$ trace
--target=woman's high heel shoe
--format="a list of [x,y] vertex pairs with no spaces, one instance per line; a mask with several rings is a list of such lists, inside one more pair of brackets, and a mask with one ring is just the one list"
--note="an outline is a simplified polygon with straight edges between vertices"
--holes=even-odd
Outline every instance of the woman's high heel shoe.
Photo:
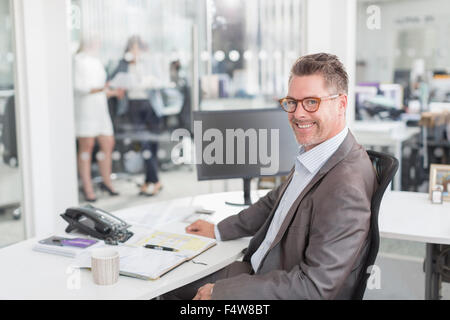
[[101,190],[109,193],[110,196],[118,196],[119,194],[119,193],[112,190],[102,182],[101,181],[100,186],[99,184]]
[[145,185],[145,189],[144,186],[141,186],[141,191],[140,189],[139,195],[148,196],[146,197],[155,196],[162,190],[162,186],[160,183],[158,187],[154,187],[152,192],[148,192],[147,189],[148,185],[146,183]]
[[84,190],[82,190],[83,196],[84,196],[84,200],[87,202],[91,202],[92,203],[97,201],[97,198],[96,197],[92,198],[88,198]]
[[159,186],[154,188],[153,193],[153,195],[158,195],[156,194],[160,193],[163,188],[163,187],[160,183]]

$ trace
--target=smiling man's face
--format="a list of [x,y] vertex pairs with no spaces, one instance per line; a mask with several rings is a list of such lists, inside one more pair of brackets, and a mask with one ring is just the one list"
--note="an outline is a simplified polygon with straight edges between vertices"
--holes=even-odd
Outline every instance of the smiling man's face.
[[[345,111],[347,104],[347,96],[344,94],[334,99],[321,101],[319,108],[316,112],[310,113],[305,110],[299,102],[294,113],[288,113],[289,121],[294,131],[297,140],[299,144],[304,146],[307,151],[338,134],[345,126]],[[327,88],[323,76],[318,74],[303,76],[293,76],[289,84],[288,96],[299,100],[308,97],[317,97],[321,98],[331,96],[339,93],[331,88]]]

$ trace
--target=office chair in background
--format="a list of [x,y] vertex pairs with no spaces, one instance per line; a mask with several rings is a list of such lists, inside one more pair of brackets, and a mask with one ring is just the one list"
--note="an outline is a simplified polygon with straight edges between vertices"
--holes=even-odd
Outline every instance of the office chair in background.
[[371,273],[367,273],[367,269],[374,264],[378,253],[380,239],[379,235],[378,220],[379,210],[384,193],[389,184],[392,180],[398,168],[399,164],[398,160],[392,156],[383,153],[367,150],[367,152],[371,160],[376,172],[376,177],[379,185],[372,198],[371,203],[371,208],[370,229],[369,234],[370,240],[369,249],[366,260],[363,267],[354,293],[352,299],[357,300],[362,300],[365,292],[368,279]]

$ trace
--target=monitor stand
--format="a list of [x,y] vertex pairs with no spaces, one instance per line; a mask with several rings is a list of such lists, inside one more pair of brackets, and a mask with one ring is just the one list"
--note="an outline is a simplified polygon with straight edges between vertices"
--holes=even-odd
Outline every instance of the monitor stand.
[[244,202],[238,203],[230,202],[226,201],[224,202],[228,205],[239,206],[249,206],[253,203],[251,201],[251,195],[250,197],[251,191],[251,178],[243,178],[243,184],[244,198]]

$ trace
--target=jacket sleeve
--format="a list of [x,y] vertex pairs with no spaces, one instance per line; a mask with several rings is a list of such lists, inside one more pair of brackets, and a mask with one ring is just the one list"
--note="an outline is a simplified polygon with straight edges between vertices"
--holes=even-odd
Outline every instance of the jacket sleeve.
[[259,230],[269,216],[271,211],[274,207],[283,187],[290,180],[288,179],[282,184],[271,191],[248,208],[235,215],[229,217],[219,222],[217,226],[219,231],[221,240],[231,240],[243,237],[252,236]]
[[[304,257],[301,262],[290,270],[276,270],[260,275],[242,275],[217,281],[212,294],[212,299],[333,299],[338,293],[341,286],[349,275],[366,241],[370,222],[370,198],[367,194],[364,186],[347,184],[344,189],[333,186],[326,187],[328,192],[327,201],[315,201],[309,236],[309,243],[304,253],[300,252],[294,253]],[[330,207],[330,203],[336,204]]]
[[123,59],[121,59],[118,64],[116,68],[114,69],[112,73],[111,73],[107,76],[107,80],[110,81],[120,72],[125,72],[125,74],[128,70],[128,63]]

